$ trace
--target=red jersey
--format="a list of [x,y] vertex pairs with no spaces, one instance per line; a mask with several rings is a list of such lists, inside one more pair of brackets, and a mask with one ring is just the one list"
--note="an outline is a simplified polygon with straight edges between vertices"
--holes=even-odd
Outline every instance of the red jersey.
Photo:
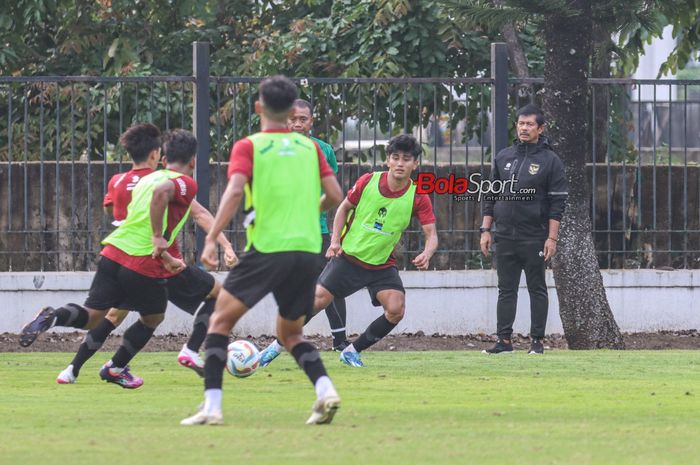
[[[111,245],[106,245],[100,254],[131,270],[146,276],[157,278],[175,276],[167,271],[163,267],[161,258],[154,259],[149,256],[132,256]],[[175,185],[175,196],[167,206],[167,230],[173,230],[187,211],[197,192],[197,184],[191,177],[185,175],[169,180]],[[117,207],[126,213],[128,204],[131,200],[131,193],[134,186],[128,189],[129,182],[115,183],[111,196],[109,190],[103,202],[106,206],[108,201],[112,201],[113,212],[117,212]],[[167,250],[174,258],[183,259],[176,239]],[[142,170],[133,170],[125,174],[140,171],[152,170],[147,168]],[[117,174],[110,181],[110,186],[115,178],[122,176]],[[119,218],[115,215],[115,219],[123,220],[126,216]],[[141,173],[142,177],[150,173]]]
[[103,202],[104,207],[112,207],[112,214],[114,218],[113,225],[118,226],[127,217],[127,207],[131,200],[132,196],[132,191],[141,178],[155,171],[149,167],[145,168],[133,169],[124,173],[118,173],[111,177]]
[[[417,217],[421,225],[435,224],[436,220],[433,210],[432,203],[428,195],[415,193],[412,213],[412,217]],[[366,173],[359,178],[351,190],[347,193],[347,199],[353,206],[357,206],[360,200],[362,192],[367,185],[372,176],[372,173]],[[409,184],[399,191],[393,191],[389,188],[388,181],[388,172],[385,172],[380,175],[379,186],[380,194],[388,198],[398,198],[405,194],[411,185]],[[396,258],[393,251],[386,263],[379,265],[374,265],[368,264],[354,257],[344,254],[343,255],[347,260],[368,269],[384,269],[396,265]],[[353,216],[350,216],[348,223],[352,223]]]
[[[235,173],[239,173],[244,174],[248,179],[252,183],[253,163],[253,144],[250,139],[244,138],[235,143],[231,151],[230,160],[228,168],[228,175],[229,179]],[[326,160],[325,155],[319,145],[314,141],[319,161],[320,179],[329,176],[334,176],[334,172],[328,164]],[[262,131],[269,133],[288,133],[291,131],[286,130],[272,130]]]

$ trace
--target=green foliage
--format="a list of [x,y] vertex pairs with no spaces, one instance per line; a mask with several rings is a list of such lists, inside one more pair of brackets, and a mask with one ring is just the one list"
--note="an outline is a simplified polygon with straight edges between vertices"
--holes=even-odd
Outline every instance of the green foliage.
[[672,36],[677,42],[673,50],[659,69],[659,77],[668,74],[675,74],[692,60],[699,58],[700,40],[700,0],[634,0],[630,1],[601,1],[593,3],[593,20],[603,25],[613,35],[618,35],[614,50],[618,58],[618,73],[625,76],[634,72],[639,62],[639,56],[643,54],[645,45],[650,44],[654,38],[661,38],[665,26],[672,26]]
[[[683,80],[695,80],[700,81],[700,66],[692,66],[679,71],[676,78]],[[682,99],[686,98],[686,90],[687,92],[687,98],[700,98],[700,84],[694,85],[681,86],[678,90],[678,98]]]
[[608,134],[607,155],[610,161],[631,163],[636,161],[638,154],[632,141],[629,135],[634,131],[634,115],[632,114],[631,93],[623,86],[610,86],[610,106],[608,112],[609,125],[608,126]]
[[[211,73],[216,76],[263,76],[282,73],[292,76],[341,77],[456,77],[485,75],[489,68],[489,44],[495,37],[477,29],[463,28],[438,1],[386,0],[336,1],[328,0],[242,1],[238,2],[179,0],[106,0],[70,2],[66,0],[20,0],[0,14],[0,38],[10,46],[0,49],[0,64],[5,75],[88,75],[121,76],[191,75],[191,41],[199,40],[211,42]],[[390,134],[428,122],[432,115],[453,111],[469,120],[468,137],[472,137],[485,114],[478,101],[483,91],[480,86],[410,86],[353,83],[333,85],[310,85],[302,88],[303,95],[318,104],[319,125],[316,134],[331,141],[341,139],[344,119],[355,118]],[[257,85],[240,83],[212,86],[212,124],[222,130],[212,134],[219,153],[229,151],[231,142],[256,125],[256,116],[251,112]],[[8,114],[8,92],[12,92],[11,124],[15,135],[24,127],[23,108],[27,103],[30,134],[37,136],[41,100],[35,97],[44,91],[30,88],[25,94],[15,86],[0,86],[0,114]],[[155,108],[147,115],[118,104],[108,90],[108,142],[115,145],[120,126],[113,128],[115,119],[125,126],[138,115],[161,123],[165,108],[164,84],[160,83],[152,93],[144,86],[138,91],[144,100],[155,101]],[[58,93],[64,98],[85,99],[86,93],[101,94],[103,87],[82,88],[79,96],[61,86],[62,91],[44,95],[43,104],[53,109]],[[450,95],[460,95],[465,104],[450,107]],[[89,111],[102,118],[101,107],[94,100]],[[76,143],[84,147],[89,144],[86,131]],[[8,133],[7,121],[0,118],[0,133]],[[29,155],[34,158],[39,151],[34,146]],[[67,111],[67,101],[61,101],[62,111]],[[93,136],[102,139],[101,128]]]
[[[700,0],[618,0],[614,1],[593,0],[591,13],[593,22],[605,33],[607,38],[595,37],[595,42],[606,50],[594,50],[605,58],[611,50],[616,58],[614,62],[617,76],[628,76],[638,67],[639,57],[644,51],[644,47],[655,38],[661,37],[666,25],[673,25],[673,37],[677,39],[677,45],[659,70],[659,74],[676,73],[694,58],[700,58]],[[580,13],[568,8],[567,2],[512,0],[503,0],[503,7],[492,0],[453,0],[447,2],[453,14],[476,26],[496,31],[506,23],[513,23],[519,31],[530,64],[541,71],[531,73],[541,76],[543,69],[544,44],[538,41],[543,35],[544,21],[548,14],[574,16]],[[608,132],[596,136],[606,138],[609,144],[607,148],[608,155],[612,161],[633,161],[637,155],[628,135],[633,131],[630,98],[624,88],[611,86],[609,98]],[[612,42],[613,36],[617,36],[616,42]],[[612,65],[608,57],[608,66]]]
[[164,129],[184,125],[189,128],[192,109],[191,85],[176,83],[139,83],[101,84],[77,82],[73,83],[52,83],[11,84],[0,87],[0,132],[7,142],[0,146],[0,161],[21,159],[76,160],[82,158],[116,160],[126,155],[117,143],[119,135],[126,127],[137,122],[150,121]]
[[[644,46],[662,35],[663,29],[668,25],[673,26],[672,36],[677,42],[676,46],[659,70],[659,75],[674,74],[688,64],[691,60],[700,58],[700,0],[592,0],[592,20],[607,32],[610,37],[618,36],[613,49],[617,54],[619,62],[619,74],[627,76],[637,68],[639,57],[644,51]],[[496,31],[505,24],[513,23],[521,32],[528,23],[536,28],[540,35],[544,27],[544,20],[547,15],[568,16],[572,17],[580,14],[565,1],[535,0],[502,0],[503,6],[497,6],[493,0],[444,0],[453,13],[474,25]]]
[[163,0],[146,2],[135,0],[109,0],[74,2],[63,0],[20,0],[0,15],[0,38],[10,45],[0,50],[0,63],[6,64],[4,74],[37,75],[70,75],[83,74],[124,75],[147,66],[156,74],[189,75],[192,64],[182,56],[189,56],[190,43],[195,40],[206,40],[212,43],[212,73],[216,75],[244,75],[257,76],[278,73],[300,76],[398,77],[403,76],[473,76],[488,69],[488,38],[476,31],[466,31],[449,16],[438,1],[382,0],[341,1],[321,0],[287,0],[282,2]]
[[[489,67],[489,43],[492,38],[475,31],[464,31],[437,1],[362,0],[358,1],[315,1],[314,11],[290,22],[288,31],[277,30],[257,40],[258,48],[246,58],[239,72],[246,75],[262,76],[279,73],[296,76],[335,77],[454,77],[484,75]],[[476,129],[479,108],[473,104],[467,112],[466,105],[449,108],[450,91],[472,101],[477,98],[480,90],[478,86],[455,85],[451,90],[442,85],[404,86],[393,84],[373,84],[351,83],[334,85],[310,85],[302,88],[303,97],[315,101],[317,114],[324,123],[317,128],[317,135],[333,142],[343,138],[342,129],[344,119],[353,118],[390,135],[420,125],[426,126],[432,115],[453,111],[470,116],[472,135]],[[245,100],[240,100],[235,107],[245,106]],[[375,156],[365,153],[360,157]]]
[[[108,0],[18,0],[7,5],[0,13],[0,72],[4,75],[88,75],[121,76],[191,75],[191,42],[198,40],[211,42],[211,72],[217,76],[262,76],[280,73],[301,77],[445,77],[486,76],[489,72],[489,43],[498,38],[498,26],[512,21],[518,29],[533,75],[542,74],[544,51],[542,28],[546,14],[576,14],[564,0],[504,0],[504,7],[494,7],[491,0],[286,0],[282,1]],[[191,96],[174,85],[159,82],[155,87],[127,85],[125,102],[115,86],[27,86],[0,86],[0,115],[10,115],[10,129],[6,117],[0,118],[0,134],[14,134],[12,153],[21,153],[27,140],[29,158],[39,158],[39,123],[42,103],[47,114],[59,107],[61,122],[74,115],[79,132],[67,140],[68,128],[59,129],[61,144],[72,142],[80,153],[90,147],[90,157],[102,159],[105,133],[108,146],[115,146],[120,129],[136,120],[149,119],[165,127],[165,114],[173,111],[173,122],[190,122]],[[464,84],[411,86],[353,83],[331,85],[311,84],[302,87],[302,96],[317,103],[317,135],[332,142],[342,140],[344,121],[351,117],[386,135],[427,125],[432,120],[451,113],[451,130],[463,118],[467,120],[466,140],[476,137],[489,112],[488,87]],[[664,24],[673,24],[678,45],[661,71],[680,69],[697,52],[700,0],[653,1],[649,0],[594,2],[594,19],[620,37],[613,50],[618,54],[621,74],[634,68],[644,44],[660,34]],[[252,111],[257,84],[240,83],[212,86],[212,133],[216,154],[227,153],[231,143],[257,125],[257,118]],[[85,120],[88,112],[100,124],[106,109],[108,130],[95,123],[88,133]],[[55,134],[48,125],[43,136],[49,147]],[[75,151],[69,144],[60,146],[59,157]],[[145,101],[147,111],[137,111],[135,93],[143,106]],[[26,124],[23,118],[25,103],[30,119]],[[366,153],[360,157],[375,157],[375,153]],[[0,158],[7,159],[7,147]]]

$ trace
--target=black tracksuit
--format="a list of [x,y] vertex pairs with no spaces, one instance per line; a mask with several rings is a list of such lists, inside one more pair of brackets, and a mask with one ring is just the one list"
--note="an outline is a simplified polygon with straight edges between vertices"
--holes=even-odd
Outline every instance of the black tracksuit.
[[515,180],[514,186],[516,191],[525,188],[535,188],[535,193],[524,194],[533,198],[526,200],[485,200],[483,204],[483,215],[494,217],[494,235],[499,294],[497,308],[497,334],[504,339],[510,339],[513,331],[512,326],[515,319],[518,289],[521,273],[524,269],[531,302],[531,338],[544,338],[548,307],[548,297],[545,279],[545,263],[541,253],[548,234],[548,223],[550,219],[561,221],[568,190],[568,186],[562,162],[552,150],[546,137],[541,136],[536,144],[528,144],[515,141],[513,145],[499,152],[496,156],[491,180],[507,180],[514,176]]

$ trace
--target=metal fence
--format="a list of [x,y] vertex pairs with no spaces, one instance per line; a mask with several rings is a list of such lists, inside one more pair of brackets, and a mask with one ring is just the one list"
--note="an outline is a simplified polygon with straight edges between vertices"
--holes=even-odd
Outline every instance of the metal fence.
[[[100,240],[111,228],[100,203],[111,175],[129,168],[128,158],[116,141],[125,128],[136,122],[149,121],[164,129],[183,127],[193,129],[201,142],[197,168],[200,202],[215,210],[226,183],[226,165],[233,142],[259,128],[254,103],[260,78],[209,76],[207,44],[196,44],[193,76],[108,78],[100,77],[0,77],[0,270],[93,270]],[[590,128],[580,136],[590,147],[591,215],[599,261],[603,268],[677,267],[697,269],[700,258],[700,171],[700,81],[590,79]],[[419,171],[466,176],[476,170],[488,177],[493,152],[509,144],[516,109],[527,102],[540,103],[542,79],[513,80],[507,77],[504,48],[494,46],[492,77],[439,79],[369,79],[297,78],[301,94],[315,106],[315,135],[332,143],[339,161],[338,179],[347,191],[361,174],[384,165],[386,140],[400,132],[412,132],[424,146]],[[490,268],[479,252],[480,205],[474,202],[454,202],[450,196],[433,195],[440,245],[432,265],[439,269]],[[413,223],[400,245],[399,266],[405,269],[423,246],[420,226]],[[196,259],[197,241],[194,227],[188,227],[181,237],[187,259]],[[238,251],[245,242],[240,217],[235,218],[227,232]]]
[[94,77],[41,77],[13,78],[1,77],[0,82],[0,138],[0,269],[21,271],[38,270],[73,270],[92,269],[100,248],[99,241],[109,231],[110,221],[102,211],[102,200],[110,176],[129,167],[131,161],[117,142],[119,135],[130,125],[138,121],[152,121],[165,129],[173,127],[190,127],[192,123],[192,77],[138,77],[116,78]]

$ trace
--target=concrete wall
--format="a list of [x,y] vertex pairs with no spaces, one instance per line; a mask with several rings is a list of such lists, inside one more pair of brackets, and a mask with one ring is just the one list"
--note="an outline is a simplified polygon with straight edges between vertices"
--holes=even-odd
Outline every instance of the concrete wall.
[[[435,271],[427,272],[409,271],[401,273],[408,295],[406,317],[395,331],[405,333],[421,331],[429,335],[435,333],[452,335],[477,332],[494,333],[496,323],[497,280],[495,271]],[[700,328],[700,271],[604,270],[603,277],[611,307],[622,332],[634,332]],[[44,305],[56,306],[70,302],[83,303],[93,275],[89,272],[61,273],[0,273],[0,332],[17,332]],[[241,335],[273,334],[276,306],[269,295],[243,318],[235,332]],[[379,315],[379,310],[372,307],[366,291],[360,291],[348,299],[348,329],[350,333],[360,332]],[[187,333],[191,327],[191,316],[170,305],[165,321],[156,334]],[[515,325],[515,332],[527,333],[529,329],[529,297],[522,277],[518,306],[519,310]],[[548,333],[563,333],[558,313],[558,302],[551,271],[546,278],[550,287],[550,310],[547,329]],[[307,334],[330,334],[326,317],[320,314],[307,327]],[[225,274],[219,273],[216,278],[223,280]]]

